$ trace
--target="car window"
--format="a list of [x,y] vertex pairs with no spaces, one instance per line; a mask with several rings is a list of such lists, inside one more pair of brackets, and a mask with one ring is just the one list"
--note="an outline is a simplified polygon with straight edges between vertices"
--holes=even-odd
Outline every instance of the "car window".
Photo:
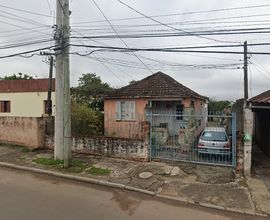
[[205,131],[202,133],[201,140],[208,141],[225,141],[229,140],[227,138],[227,136],[225,132],[213,131]]

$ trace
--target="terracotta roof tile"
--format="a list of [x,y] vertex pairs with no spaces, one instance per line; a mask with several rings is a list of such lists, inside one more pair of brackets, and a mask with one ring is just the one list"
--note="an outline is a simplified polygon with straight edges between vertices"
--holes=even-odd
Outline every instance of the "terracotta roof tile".
[[248,100],[254,103],[270,104],[270,90],[266,91]]
[[[48,91],[48,79],[31,79],[27,80],[0,80],[0,93],[10,93],[29,92],[44,92]],[[52,85],[52,91],[55,91],[55,81],[53,78]]]
[[141,80],[129,85],[113,91],[110,95],[107,96],[107,99],[112,98],[168,98],[186,98],[191,97],[195,98],[206,99],[207,98],[200,95],[192,90],[181,84],[171,77],[161,72],[160,71]]

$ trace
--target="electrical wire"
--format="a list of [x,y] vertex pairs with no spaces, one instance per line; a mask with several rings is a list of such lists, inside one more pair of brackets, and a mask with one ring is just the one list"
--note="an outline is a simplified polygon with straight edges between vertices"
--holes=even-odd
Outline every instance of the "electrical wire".
[[[211,12],[215,11],[216,12],[220,11],[233,10],[244,9],[253,8],[266,7],[270,6],[269,4],[265,5],[261,5],[249,6],[233,8],[226,8],[210,10],[202,11],[187,12],[181,13],[166,14],[160,15],[151,15],[152,18],[169,17],[174,16],[185,15],[194,14]],[[141,19],[146,19],[145,16],[141,16],[139,17],[134,17],[124,18],[112,19],[109,21],[125,21]],[[105,22],[102,20],[98,20],[96,21],[78,22],[71,23],[73,24],[77,24],[92,23],[100,23]],[[232,17],[234,18],[239,18],[239,15],[238,17]],[[227,17],[230,19],[233,18],[231,17]],[[225,19],[227,18],[223,18],[221,19]],[[216,19],[212,19],[210,20],[214,20]],[[250,15],[253,16],[255,15]],[[242,18],[241,15],[240,17]]]
[[[98,9],[108,23],[112,29],[118,37],[123,44],[128,48],[129,48],[128,44],[123,40],[113,26],[107,18],[101,9],[98,5],[94,0],[92,0],[92,1]],[[133,52],[132,52],[135,57],[148,69],[152,74],[153,72],[139,57]]]
[[134,11],[142,16],[143,16],[153,21],[169,28],[174,30],[184,32],[186,34],[191,36],[195,36],[199,38],[208,40],[218,42],[228,42],[232,43],[232,41],[220,40],[215,39],[207,37],[201,36],[200,34],[194,33],[196,34],[192,33],[191,33],[183,29],[172,27],[174,26],[168,25],[165,23],[161,22],[157,20],[152,17],[148,16],[143,13],[132,7],[120,0],[115,0],[117,1],[123,5],[124,5],[130,9]]
[[26,10],[16,8],[8,6],[7,6],[0,4],[0,7],[3,8],[12,10],[26,13],[38,16],[47,17],[54,17],[49,15],[39,13]]

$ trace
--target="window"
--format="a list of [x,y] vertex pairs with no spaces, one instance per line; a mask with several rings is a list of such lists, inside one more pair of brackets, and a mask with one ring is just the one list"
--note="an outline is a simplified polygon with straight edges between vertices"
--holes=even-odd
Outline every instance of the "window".
[[195,107],[195,101],[193,100],[191,100],[191,104],[190,107],[193,108]]
[[183,115],[182,117],[183,113],[183,105],[176,105],[176,115],[180,115],[176,117],[176,120],[183,120]]
[[11,110],[10,101],[0,101],[0,112],[4,113],[8,113],[12,111]]
[[135,120],[135,101],[117,101],[116,103],[116,107],[117,111],[116,112],[117,116],[117,120]]

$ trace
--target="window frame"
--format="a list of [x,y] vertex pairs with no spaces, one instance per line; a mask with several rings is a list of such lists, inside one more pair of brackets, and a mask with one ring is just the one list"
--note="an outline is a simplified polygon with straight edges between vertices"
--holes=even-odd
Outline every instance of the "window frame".
[[131,100],[118,100],[120,101],[116,101],[116,121],[136,121],[136,102]]
[[11,101],[9,100],[0,100],[0,113],[11,113]]

